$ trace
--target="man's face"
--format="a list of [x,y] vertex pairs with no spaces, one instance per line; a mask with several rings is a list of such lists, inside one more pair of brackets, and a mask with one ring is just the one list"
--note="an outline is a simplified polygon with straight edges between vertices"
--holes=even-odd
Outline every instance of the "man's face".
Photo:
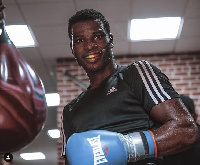
[[112,53],[110,44],[112,41],[112,35],[107,33],[104,28],[103,23],[100,22],[102,21],[94,20],[90,20],[88,21],[78,22],[72,26],[72,39],[70,47],[71,45],[72,52],[76,59],[79,65],[83,67],[86,71],[87,72],[94,72],[102,69],[108,64],[112,61]]

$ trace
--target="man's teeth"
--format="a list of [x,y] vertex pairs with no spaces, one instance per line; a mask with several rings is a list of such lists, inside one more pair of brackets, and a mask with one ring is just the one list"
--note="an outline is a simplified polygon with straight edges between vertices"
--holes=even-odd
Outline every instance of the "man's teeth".
[[89,55],[84,58],[88,58],[87,59],[93,58],[99,55],[97,54],[91,54],[93,55]]

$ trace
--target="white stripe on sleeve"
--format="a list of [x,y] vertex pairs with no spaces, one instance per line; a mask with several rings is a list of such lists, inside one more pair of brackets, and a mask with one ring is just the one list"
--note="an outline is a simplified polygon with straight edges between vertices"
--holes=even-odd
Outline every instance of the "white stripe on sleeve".
[[168,94],[164,89],[157,77],[154,72],[153,69],[147,61],[146,60],[146,64],[147,64],[149,68],[157,83],[160,89],[165,96],[169,99],[171,99],[171,98]]
[[[162,102],[165,101],[163,97],[161,95],[157,89],[157,88],[154,83],[146,67],[143,63],[144,62],[140,61],[139,62],[142,66],[144,70],[147,77],[148,77],[148,81],[149,80],[151,85],[155,92]],[[152,73],[154,77],[154,79],[158,78],[154,76],[156,75]]]
[[141,69],[137,63],[136,65],[135,65],[139,73],[146,88],[150,96],[156,105],[157,103],[158,105],[158,100],[156,99],[149,86],[143,74]]

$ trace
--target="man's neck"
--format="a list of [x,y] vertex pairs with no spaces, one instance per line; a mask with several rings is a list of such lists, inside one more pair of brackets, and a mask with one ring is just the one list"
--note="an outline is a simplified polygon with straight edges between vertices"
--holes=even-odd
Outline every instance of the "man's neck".
[[117,65],[115,63],[111,63],[107,65],[107,66],[100,70],[96,72],[88,73],[87,74],[89,78],[91,86],[91,89],[97,88],[101,83],[104,80],[109,76],[115,71]]

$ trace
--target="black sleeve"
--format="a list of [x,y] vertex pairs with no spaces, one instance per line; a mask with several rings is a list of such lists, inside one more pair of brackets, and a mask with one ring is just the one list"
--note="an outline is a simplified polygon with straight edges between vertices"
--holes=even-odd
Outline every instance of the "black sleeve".
[[73,127],[71,123],[71,117],[69,113],[73,108],[79,100],[85,93],[85,91],[83,91],[78,97],[74,99],[64,107],[62,117],[61,129],[63,140],[62,152],[61,156],[65,156],[65,148],[67,141],[72,134],[75,133],[72,127]]
[[68,119],[67,118],[67,111],[69,111],[69,105],[66,105],[63,110],[62,118],[61,121],[62,119],[61,127],[62,141],[63,139],[62,144],[63,142],[62,147],[62,151],[61,156],[64,157],[66,156],[65,149],[66,143],[69,137],[71,136],[72,132],[70,130],[70,124]]
[[175,91],[170,82],[168,78],[165,74],[161,72],[161,70],[154,65],[146,61],[137,61],[139,62],[135,62],[128,67],[125,74],[127,83],[131,86],[131,88],[143,106],[147,111],[149,113],[153,106],[160,103],[173,98],[178,97],[179,97],[179,94]]

